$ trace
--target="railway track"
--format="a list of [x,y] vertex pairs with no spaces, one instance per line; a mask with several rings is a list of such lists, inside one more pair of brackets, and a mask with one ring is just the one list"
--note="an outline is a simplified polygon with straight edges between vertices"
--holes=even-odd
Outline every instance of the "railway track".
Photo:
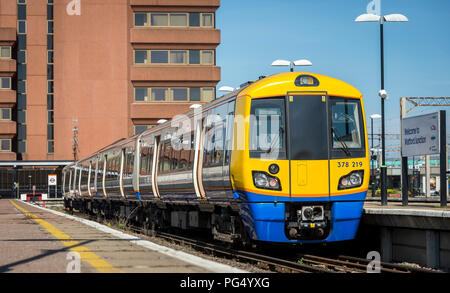
[[[140,227],[132,226],[121,228],[116,225],[116,228],[147,236],[152,236],[183,246],[189,246],[197,251],[207,254],[219,257],[219,256],[242,262],[247,262],[267,271],[289,273],[366,273],[370,260],[349,256],[340,255],[336,258],[332,258],[307,254],[297,256],[298,260],[286,259],[244,250],[238,250],[226,247],[212,242],[195,239],[164,232],[146,230]],[[432,273],[436,271],[408,266],[381,262],[380,265],[380,272],[385,273]],[[91,220],[98,221],[96,217],[84,215],[80,213],[76,213],[77,215]]]

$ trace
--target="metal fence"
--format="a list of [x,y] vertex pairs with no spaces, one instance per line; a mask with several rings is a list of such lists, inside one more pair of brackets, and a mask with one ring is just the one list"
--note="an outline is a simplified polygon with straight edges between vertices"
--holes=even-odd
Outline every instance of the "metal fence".
[[[3,198],[15,198],[20,197],[20,194],[33,194],[33,185],[35,188],[35,194],[48,194],[48,198],[57,198],[62,197],[62,170],[59,168],[25,168],[21,169],[7,168],[0,168],[0,196]],[[48,175],[52,174],[57,174],[57,186],[48,186]]]

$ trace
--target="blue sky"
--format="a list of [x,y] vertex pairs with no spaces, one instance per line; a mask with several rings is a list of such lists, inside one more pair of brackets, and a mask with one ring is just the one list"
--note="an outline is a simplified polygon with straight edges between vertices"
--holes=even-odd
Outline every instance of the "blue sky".
[[[216,14],[216,27],[221,30],[221,44],[216,50],[217,65],[221,67],[222,79],[218,86],[226,85],[236,87],[247,81],[256,79],[261,75],[269,75],[289,70],[287,68],[270,66],[271,62],[277,59],[296,60],[306,58],[314,65],[303,70],[328,75],[350,83],[361,91],[365,98],[365,107],[367,116],[380,112],[380,100],[377,94],[380,88],[380,60],[379,27],[378,23],[355,23],[354,19],[359,15],[365,13],[370,0],[223,0]],[[450,97],[450,1],[446,0],[381,0],[381,14],[401,13],[408,17],[409,23],[388,23],[384,25],[385,59],[385,88],[389,94],[389,98],[386,102],[386,115],[387,133],[399,133],[399,97]],[[438,110],[437,108],[427,107],[412,111],[408,115],[412,116]],[[379,123],[379,119],[374,128],[376,133]],[[446,119],[450,122],[449,110]]]

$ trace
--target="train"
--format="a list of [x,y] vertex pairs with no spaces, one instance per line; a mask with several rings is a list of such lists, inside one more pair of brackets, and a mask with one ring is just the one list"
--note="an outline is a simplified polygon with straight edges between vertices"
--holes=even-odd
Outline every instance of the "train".
[[362,93],[349,84],[333,77],[308,72],[287,72],[264,77],[244,84],[239,88],[207,104],[193,104],[189,112],[175,117],[135,136],[119,140],[87,157],[72,163],[62,170],[65,209],[76,210],[105,219],[115,219],[127,224],[138,225],[147,231],[168,230],[191,230],[204,231],[216,240],[234,244],[265,243],[292,244],[337,242],[354,239],[357,232],[369,183],[370,167],[365,116]]

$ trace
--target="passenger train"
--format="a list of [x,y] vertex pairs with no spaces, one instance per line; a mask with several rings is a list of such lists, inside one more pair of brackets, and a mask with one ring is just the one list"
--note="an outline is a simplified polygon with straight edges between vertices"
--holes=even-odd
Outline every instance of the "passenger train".
[[238,89],[208,104],[192,108],[190,112],[172,119],[131,138],[123,139],[100,150],[90,156],[65,167],[63,171],[63,188],[66,210],[74,209],[104,218],[122,220],[148,230],[183,229],[206,230],[217,240],[233,243],[251,243],[257,241],[283,243],[314,243],[350,240],[354,238],[358,228],[369,183],[369,154],[362,94],[349,84],[334,78],[313,73],[289,72],[274,75],[244,84]]

